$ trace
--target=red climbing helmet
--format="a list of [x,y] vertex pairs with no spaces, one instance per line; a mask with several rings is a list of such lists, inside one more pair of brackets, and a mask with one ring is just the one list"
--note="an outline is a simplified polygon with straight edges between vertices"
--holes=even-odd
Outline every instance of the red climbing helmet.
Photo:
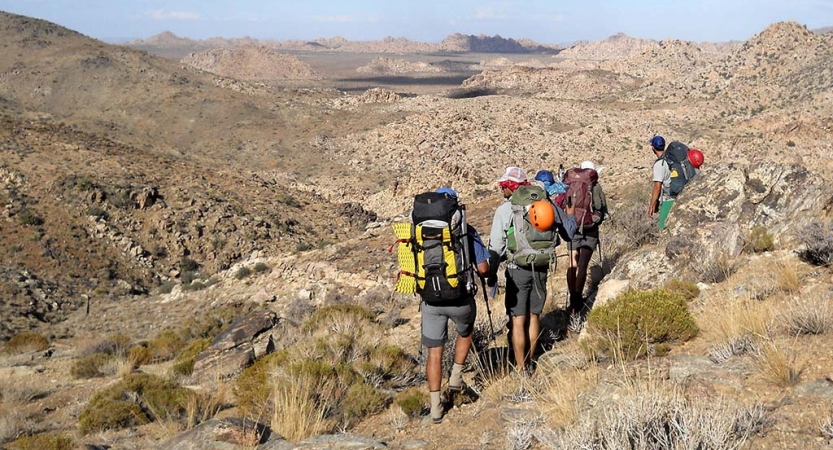
[[693,148],[688,151],[687,156],[694,168],[700,168],[704,161],[704,156],[702,152],[697,149]]
[[552,204],[546,200],[539,200],[532,203],[529,207],[529,213],[528,213],[530,224],[539,231],[544,232],[551,230],[555,223],[555,212]]

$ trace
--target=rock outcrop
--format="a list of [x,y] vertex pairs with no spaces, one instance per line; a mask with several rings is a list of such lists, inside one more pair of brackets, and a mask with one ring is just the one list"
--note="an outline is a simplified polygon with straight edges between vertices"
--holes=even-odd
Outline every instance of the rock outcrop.
[[296,56],[284,54],[263,46],[247,46],[231,49],[216,49],[190,54],[181,61],[186,64],[222,76],[243,80],[310,79],[320,78],[309,65],[299,60]]
[[273,351],[275,347],[271,331],[278,322],[278,318],[274,312],[261,309],[252,312],[235,320],[228,328],[217,336],[208,348],[198,355],[193,371],[194,378],[203,382],[232,377],[248,366],[258,358]]

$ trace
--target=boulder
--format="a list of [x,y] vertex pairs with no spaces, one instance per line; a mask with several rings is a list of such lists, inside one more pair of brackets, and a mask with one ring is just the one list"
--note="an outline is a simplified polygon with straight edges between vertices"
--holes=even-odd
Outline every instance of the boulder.
[[290,449],[294,447],[277,434],[273,433],[266,427],[258,423],[243,419],[235,418],[227,418],[223,419],[212,419],[174,437],[162,444],[158,449],[163,450],[233,450],[242,448],[267,449],[275,450]]
[[278,322],[277,316],[274,312],[263,309],[259,309],[251,312],[237,319],[226,329],[217,336],[208,348],[198,355],[194,368],[194,378],[199,382],[211,381],[233,377],[252,363],[255,359],[272,352],[275,347],[271,331]]
[[298,443],[292,448],[295,450],[367,450],[386,449],[386,445],[371,438],[365,436],[349,434],[337,434],[333,435],[320,435],[309,438]]

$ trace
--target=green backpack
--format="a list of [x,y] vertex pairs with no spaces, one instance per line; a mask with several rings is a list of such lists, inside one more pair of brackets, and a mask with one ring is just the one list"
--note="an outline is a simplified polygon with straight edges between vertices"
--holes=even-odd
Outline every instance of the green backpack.
[[528,208],[534,201],[545,200],[549,201],[547,193],[542,187],[535,185],[528,186],[521,186],[516,189],[510,199],[512,206],[512,221],[507,234],[507,240],[508,260],[523,268],[547,268],[554,257],[555,249],[561,243],[555,227],[543,233],[531,225],[528,215]]

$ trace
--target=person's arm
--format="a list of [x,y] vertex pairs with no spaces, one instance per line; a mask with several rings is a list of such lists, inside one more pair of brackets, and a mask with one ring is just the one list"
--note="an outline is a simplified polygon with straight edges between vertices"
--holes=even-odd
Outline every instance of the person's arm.
[[571,241],[577,229],[577,222],[574,213],[574,206],[570,205],[566,207],[566,212],[554,204],[553,206],[556,212],[557,231],[563,240],[567,241]]
[[648,215],[653,219],[659,208],[659,202],[658,202],[662,188],[662,181],[654,181],[653,184],[651,199],[649,204]]
[[505,216],[504,211],[505,207],[505,203],[498,207],[495,213],[490,233],[488,249],[500,255],[504,254],[506,247],[506,232],[508,231],[509,225],[508,221],[511,221],[511,213],[508,218],[503,216]]
[[600,184],[597,183],[593,186],[592,193],[594,213],[593,216],[593,222],[597,225],[604,221],[608,214],[605,194]]
[[474,255],[474,262],[477,272],[481,277],[485,277],[489,276],[490,270],[489,260],[490,254],[477,231],[473,227],[469,227],[469,231],[471,238],[470,242],[471,244],[471,254]]

